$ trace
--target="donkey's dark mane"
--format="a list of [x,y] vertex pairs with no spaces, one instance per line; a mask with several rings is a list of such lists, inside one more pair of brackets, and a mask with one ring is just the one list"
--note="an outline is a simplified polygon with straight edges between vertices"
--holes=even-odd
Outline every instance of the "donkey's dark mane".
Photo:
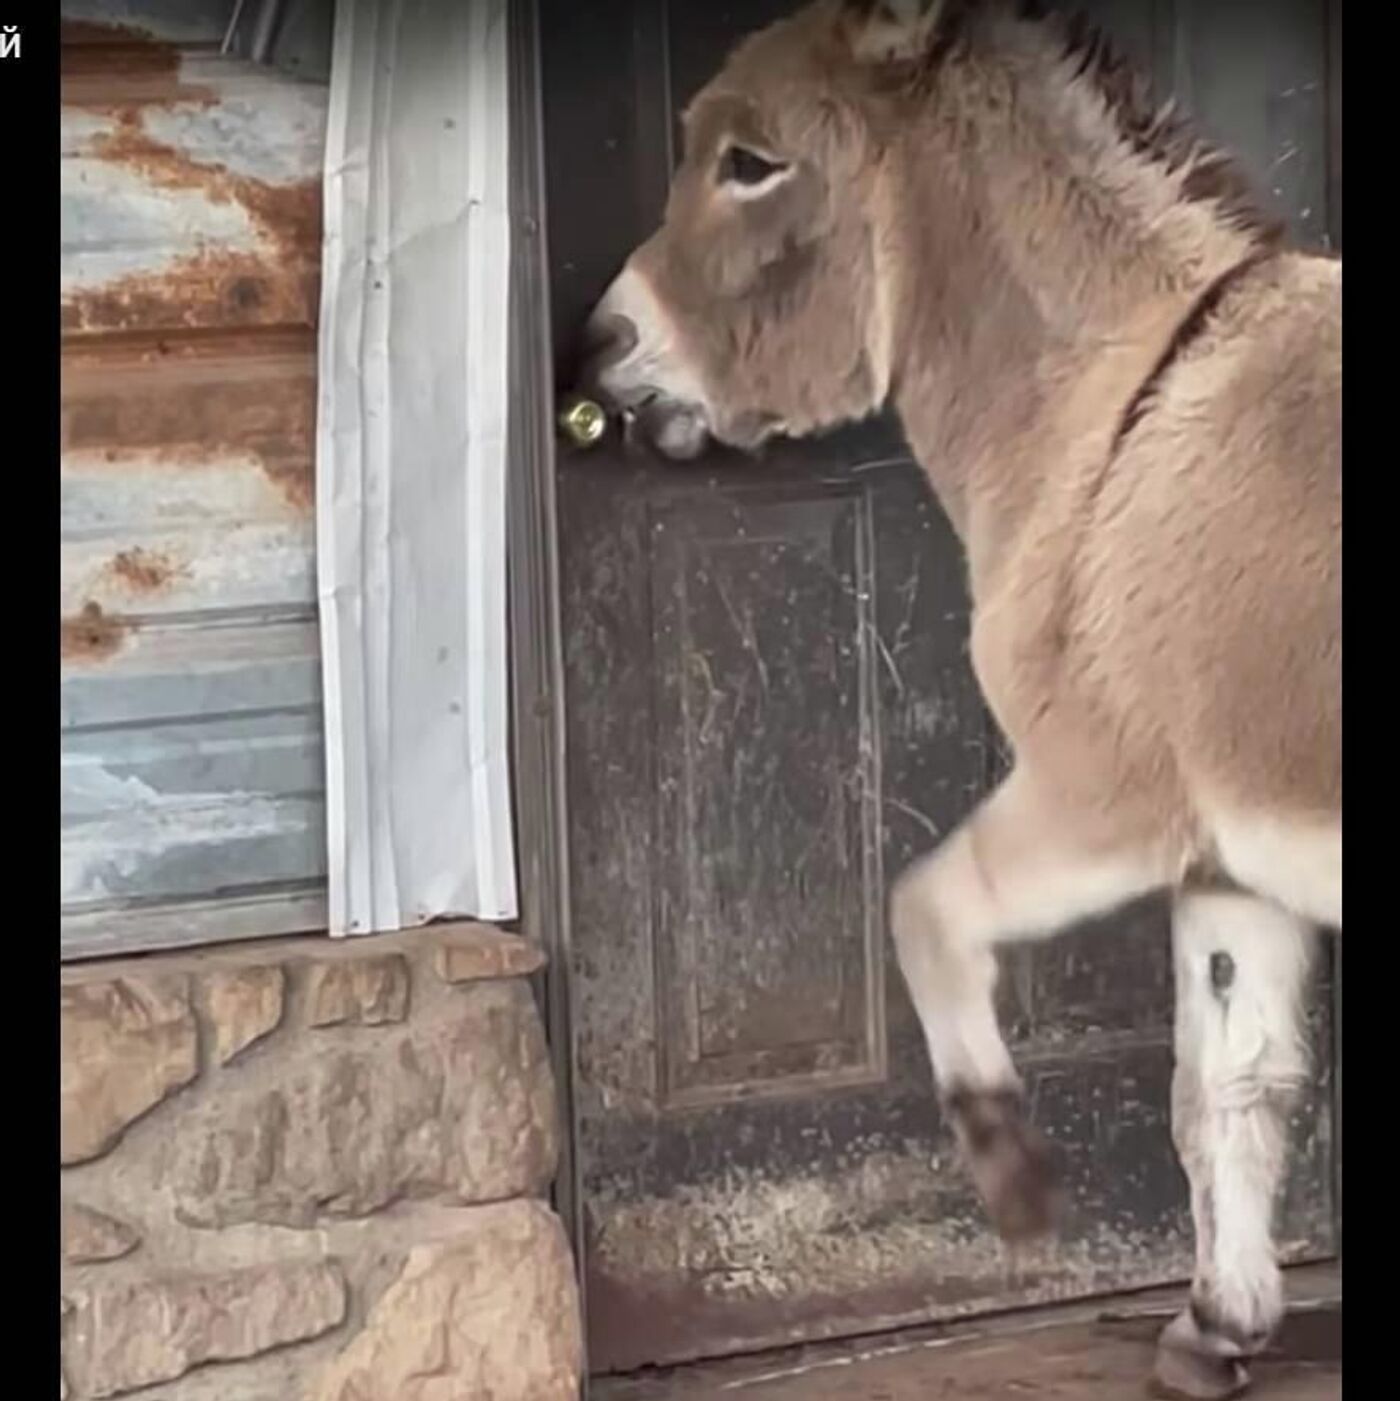
[[932,58],[939,62],[970,44],[977,21],[997,12],[1039,25],[1051,34],[1077,77],[1093,84],[1134,152],[1169,172],[1186,171],[1181,193],[1187,200],[1212,204],[1232,227],[1252,235],[1260,244],[1271,244],[1283,237],[1284,223],[1260,201],[1254,182],[1231,154],[1202,136],[1189,117],[1172,102],[1157,102],[1150,81],[1118,50],[1103,29],[1081,12],[1068,15],[1040,0],[947,0]]

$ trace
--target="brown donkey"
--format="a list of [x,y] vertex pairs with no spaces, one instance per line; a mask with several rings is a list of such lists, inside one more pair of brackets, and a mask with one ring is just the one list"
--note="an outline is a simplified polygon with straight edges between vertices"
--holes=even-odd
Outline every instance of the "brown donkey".
[[1192,1304],[1163,1334],[1158,1378],[1193,1397],[1230,1394],[1281,1317],[1283,1294],[1271,1236],[1290,1106],[1307,1073],[1299,1002],[1316,926],[1341,927],[1340,263],[1284,250],[1230,166],[1167,114],[1154,114],[1096,40],[993,0],[825,0],[745,41],[685,113],[686,148],[661,229],[633,254],[589,323],[598,350],[585,381],[674,456],[694,455],[710,436],[739,448],[825,429],[892,405],[967,549],[974,604],[972,655],[986,697],[1017,756],[1013,774],[946,842],[900,877],[890,902],[893,933],[948,1115],[995,1224],[1012,1239],[1051,1225],[1055,1180],[1046,1144],[1031,1126],[993,1008],[996,945],[1046,935],[1158,887],[1173,890],[1177,1009],[1173,1131],[1190,1184],[1198,1254]]

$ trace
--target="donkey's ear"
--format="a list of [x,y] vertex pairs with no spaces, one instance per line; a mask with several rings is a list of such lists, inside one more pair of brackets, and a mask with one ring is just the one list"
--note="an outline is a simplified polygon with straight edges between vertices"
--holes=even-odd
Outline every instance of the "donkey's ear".
[[876,63],[913,60],[923,56],[931,45],[944,0],[844,0],[842,22],[853,55],[858,61]]

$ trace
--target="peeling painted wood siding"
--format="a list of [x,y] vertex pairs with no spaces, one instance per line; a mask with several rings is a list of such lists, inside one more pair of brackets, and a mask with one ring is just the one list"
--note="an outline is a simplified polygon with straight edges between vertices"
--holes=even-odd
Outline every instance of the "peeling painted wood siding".
[[216,55],[226,5],[65,3],[61,137],[63,381],[61,474],[62,804],[62,945],[64,957],[314,928],[324,924],[324,784],[314,574],[314,459],[321,177],[327,89]]

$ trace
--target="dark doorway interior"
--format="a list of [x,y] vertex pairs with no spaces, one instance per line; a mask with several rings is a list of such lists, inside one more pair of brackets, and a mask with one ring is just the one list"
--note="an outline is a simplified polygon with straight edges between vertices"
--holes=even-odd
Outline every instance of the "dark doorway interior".
[[[611,447],[560,457],[557,484],[572,939],[570,1010],[577,1039],[574,1091],[592,1369],[604,1373],[1145,1285],[1190,1275],[1190,1222],[1167,1128],[1171,989],[1165,912],[1155,902],[1007,959],[1002,1013],[1041,1122],[1067,1150],[1076,1210],[1066,1240],[1042,1257],[1010,1265],[988,1235],[939,1121],[920,1038],[883,934],[886,880],[953,827],[996,776],[999,749],[966,661],[967,609],[960,550],[893,425],[881,422],[810,444],[778,446],[759,465],[716,454],[685,471],[623,456]],[[577,325],[626,255],[659,218],[671,167],[676,112],[739,36],[790,7],[773,1],[606,0],[590,6],[542,3],[539,20],[552,317],[562,375]],[[1253,168],[1305,241],[1322,242],[1329,218],[1327,5],[1321,0],[1277,0],[1269,5],[1100,0],[1109,31]],[[1282,1237],[1289,1259],[1323,1259],[1333,1251],[1331,1112],[1326,1095],[1330,1002],[1324,985],[1316,1001],[1320,1088],[1296,1127],[1300,1149]]]

